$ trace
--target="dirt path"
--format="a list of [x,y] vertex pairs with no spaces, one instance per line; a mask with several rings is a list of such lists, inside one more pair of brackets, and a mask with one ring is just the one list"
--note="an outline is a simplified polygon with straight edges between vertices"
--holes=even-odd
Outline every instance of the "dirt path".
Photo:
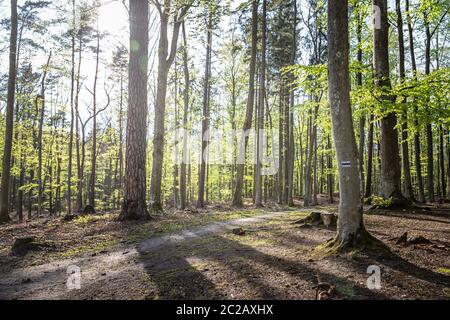
[[[158,250],[164,252],[168,248],[186,241],[190,241],[211,235],[220,234],[238,227],[243,227],[271,220],[277,217],[288,214],[288,212],[275,212],[251,218],[244,218],[223,222],[213,223],[183,231],[174,234],[150,238],[135,246],[122,246],[117,250],[109,252],[105,251],[80,258],[60,260],[36,266],[19,269],[3,275],[0,279],[0,299],[64,299],[70,297],[75,298],[84,291],[82,287],[97,287],[98,282],[112,282],[114,278],[125,272],[138,274],[144,272],[145,266],[152,263],[151,259],[142,259],[142,256]],[[80,267],[81,271],[81,290],[68,290],[66,283],[72,266]]]
[[[67,259],[25,267],[15,267],[3,273],[0,279],[0,298],[11,299],[315,299],[315,285],[319,282],[325,282],[336,288],[331,299],[450,299],[450,208],[440,210],[382,211],[365,215],[365,222],[368,230],[391,248],[390,255],[377,256],[362,254],[353,254],[318,260],[311,259],[310,253],[313,248],[334,236],[335,230],[319,227],[301,228],[291,223],[306,214],[305,210],[297,212],[275,212],[221,222],[209,223],[160,236],[152,235],[133,245],[120,244],[106,250],[79,254],[77,258]],[[81,270],[81,290],[68,290],[66,284],[68,277],[67,270],[69,266],[78,266]],[[381,272],[381,289],[371,290],[367,285],[369,266],[378,266]],[[410,236],[423,236],[430,240],[428,244],[410,245],[397,244],[395,239],[407,231]],[[83,234],[108,233],[103,229],[87,224]],[[126,239],[135,234],[136,229],[127,229],[119,237]],[[230,230],[241,226],[246,231],[242,234],[235,234]],[[105,226],[117,226],[112,222]],[[153,229],[150,224],[145,229]]]

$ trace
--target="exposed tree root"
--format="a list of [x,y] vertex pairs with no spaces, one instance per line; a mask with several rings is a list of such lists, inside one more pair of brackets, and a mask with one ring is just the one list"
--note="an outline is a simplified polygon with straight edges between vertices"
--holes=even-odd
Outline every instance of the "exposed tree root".
[[333,238],[318,246],[314,249],[313,254],[316,257],[326,257],[338,255],[344,253],[348,253],[363,252],[379,254],[388,253],[390,252],[390,249],[382,242],[374,237],[366,231],[364,227],[361,227],[356,234],[351,235],[346,239],[341,239],[338,237]]

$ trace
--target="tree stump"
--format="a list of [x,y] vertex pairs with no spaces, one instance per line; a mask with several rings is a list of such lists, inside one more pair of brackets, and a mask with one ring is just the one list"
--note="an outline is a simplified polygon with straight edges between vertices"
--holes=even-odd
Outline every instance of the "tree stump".
[[336,227],[337,225],[337,221],[338,217],[334,214],[329,212],[311,212],[308,216],[299,220],[294,222],[294,224],[299,224],[301,228],[305,227],[318,226],[324,225],[327,228],[332,227]]
[[17,238],[14,243],[11,249],[11,253],[14,255],[19,256],[23,256],[27,254],[28,252],[33,251],[42,250],[42,249],[50,247],[51,246],[47,243],[37,242],[35,238],[33,237],[28,237],[24,238]]

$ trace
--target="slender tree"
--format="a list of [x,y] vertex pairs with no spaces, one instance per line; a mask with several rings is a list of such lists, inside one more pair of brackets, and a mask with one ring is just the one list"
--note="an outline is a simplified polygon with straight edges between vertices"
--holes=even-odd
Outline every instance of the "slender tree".
[[184,107],[183,114],[183,137],[182,160],[180,170],[180,209],[184,210],[186,208],[187,200],[187,192],[186,183],[188,155],[188,122],[190,91],[190,75],[188,61],[188,48],[186,32],[185,24],[184,21],[182,25],[183,45],[183,62],[184,82],[183,103]]
[[[421,154],[420,132],[417,129],[414,135],[414,161],[417,181],[418,193],[418,201],[423,203],[425,200],[425,195],[422,175]],[[417,69],[414,38],[414,33],[411,14],[410,9],[410,4],[409,0],[405,0],[405,6],[407,17],[408,34],[411,64],[412,69],[413,79],[417,79]],[[419,127],[419,122],[416,114],[414,117],[414,124],[416,128]],[[414,107],[415,115],[417,112],[417,104]]]
[[14,107],[15,101],[16,73],[17,32],[18,28],[17,0],[11,0],[11,29],[10,36],[9,59],[8,91],[7,96],[6,119],[5,128],[4,151],[2,165],[2,176],[0,194],[0,223],[8,222],[10,220],[9,213],[10,181],[11,160],[13,136]]
[[252,13],[251,58],[249,70],[249,78],[248,87],[249,87],[246,111],[242,134],[243,134],[239,142],[238,149],[238,163],[237,168],[236,183],[234,191],[232,204],[236,207],[243,207],[242,191],[244,183],[245,164],[248,141],[248,136],[246,133],[250,130],[252,123],[254,105],[255,95],[255,86],[256,62],[257,51],[258,29],[258,0],[252,0]]
[[[402,150],[402,158],[404,181],[404,189],[406,198],[410,201],[414,201],[414,195],[412,185],[410,165],[409,155],[408,138],[407,115],[406,111],[403,114],[401,133],[402,143],[401,142]],[[399,54],[399,64],[400,80],[403,84],[406,78],[405,57],[405,50],[403,26],[403,18],[401,5],[400,0],[396,0],[397,26],[398,32]],[[401,97],[403,105],[406,103],[406,97]]]
[[258,111],[257,142],[256,157],[257,161],[256,166],[255,195],[255,204],[258,208],[262,206],[262,163],[264,148],[264,138],[263,134],[265,125],[265,110],[266,82],[266,49],[267,27],[267,1],[263,0],[261,33],[262,35],[261,44],[260,76],[260,85],[258,93],[259,95]]
[[211,62],[212,51],[213,13],[209,10],[207,17],[208,21],[207,26],[207,39],[206,48],[205,71],[203,87],[203,100],[202,135],[201,139],[202,149],[200,170],[199,174],[198,191],[197,208],[203,208],[204,206],[205,183],[207,167],[207,149],[209,141],[210,110],[210,94]]

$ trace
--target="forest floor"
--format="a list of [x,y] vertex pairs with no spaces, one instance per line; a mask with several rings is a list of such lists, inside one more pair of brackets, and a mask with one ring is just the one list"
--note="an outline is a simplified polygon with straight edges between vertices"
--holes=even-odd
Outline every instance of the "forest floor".
[[[173,212],[146,222],[119,223],[115,221],[117,213],[102,214],[80,217],[68,222],[59,217],[42,217],[20,224],[16,223],[0,226],[0,299],[316,299],[316,283],[325,282],[336,288],[330,299],[450,299],[450,205],[424,206],[403,211],[371,210],[365,213],[365,223],[370,232],[390,247],[392,253],[376,255],[352,253],[335,257],[316,259],[310,255],[316,246],[333,237],[336,231],[323,227],[302,228],[292,223],[314,211],[337,211],[336,205],[323,205],[311,209],[299,207],[286,210],[274,207],[259,210],[252,208],[237,211],[224,207],[212,207],[203,211]],[[17,256],[10,251],[16,238],[32,237],[42,245],[35,250]],[[367,267],[377,265],[381,270],[381,289],[371,291],[367,286]],[[68,277],[67,268],[74,265],[81,268],[81,290],[69,290],[66,285]],[[431,241],[424,244],[397,244],[397,240],[406,231],[410,237],[421,236]]]

